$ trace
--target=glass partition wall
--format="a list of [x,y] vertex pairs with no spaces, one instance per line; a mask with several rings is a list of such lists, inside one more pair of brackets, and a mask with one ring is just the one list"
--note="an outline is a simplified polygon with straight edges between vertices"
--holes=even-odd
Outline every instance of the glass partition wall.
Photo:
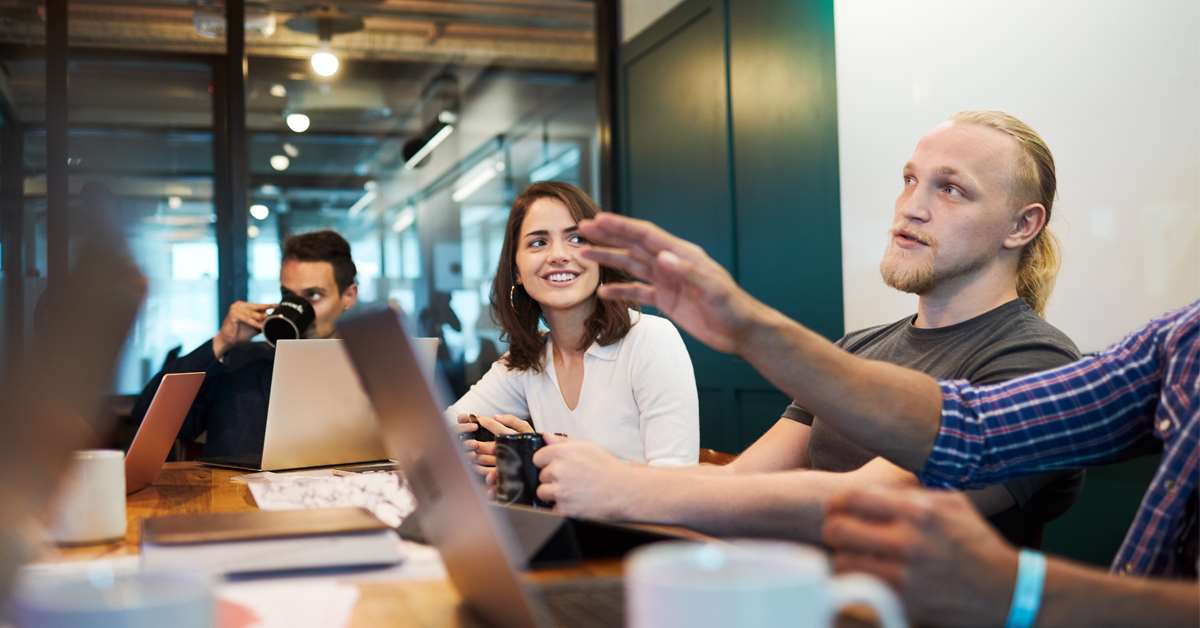
[[[246,215],[245,249],[231,259],[245,259],[247,281],[233,292],[252,301],[277,301],[281,243],[290,235],[329,227],[348,239],[359,271],[361,308],[390,303],[401,306],[418,332],[445,340],[440,362],[457,393],[479,377],[505,348],[488,312],[488,298],[508,209],[514,195],[533,180],[567,180],[595,193],[599,190],[595,7],[591,2],[421,3],[421,9],[386,1],[317,8],[280,2],[246,5],[244,105],[245,148],[247,198],[232,205]],[[227,65],[223,6],[165,2],[162,7],[114,0],[68,2],[68,244],[98,219],[121,227],[150,283],[150,294],[125,353],[114,392],[135,394],[174,350],[190,351],[215,333],[227,305],[217,289],[226,246],[241,247],[240,238],[222,238],[217,218],[224,145],[221,90],[237,88],[222,72]],[[22,220],[14,222],[7,208],[3,246],[20,245],[18,268],[5,261],[3,282],[21,281],[24,299],[4,302],[5,328],[30,329],[47,275],[47,184],[46,47],[39,15],[15,13],[0,25],[0,137],[20,136],[19,152],[5,142],[0,170],[18,161],[17,182]],[[5,333],[6,346],[18,333]]]

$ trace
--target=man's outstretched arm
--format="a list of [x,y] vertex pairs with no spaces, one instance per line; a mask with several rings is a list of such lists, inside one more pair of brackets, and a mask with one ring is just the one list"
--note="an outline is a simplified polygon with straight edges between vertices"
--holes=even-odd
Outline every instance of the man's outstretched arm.
[[819,542],[827,498],[832,495],[855,487],[878,486],[908,487],[917,485],[915,476],[879,458],[850,473],[797,470],[768,473],[720,473],[698,467],[652,467],[622,461],[592,442],[546,434],[547,445],[534,454],[534,462],[541,467],[538,497],[555,504],[555,510],[569,515],[598,519],[681,525],[713,535],[782,538],[811,543]]
[[858,358],[750,296],[735,283],[731,276],[699,247],[674,236],[648,222],[607,214],[580,223],[580,232],[591,241],[605,246],[591,246],[582,255],[602,264],[625,270],[646,283],[606,284],[599,289],[601,297],[635,300],[658,308],[695,337],[718,350],[741,355],[778,388],[804,403],[807,409],[826,420],[848,438],[910,470],[920,470],[929,454],[940,425],[941,392],[934,378],[895,365]]

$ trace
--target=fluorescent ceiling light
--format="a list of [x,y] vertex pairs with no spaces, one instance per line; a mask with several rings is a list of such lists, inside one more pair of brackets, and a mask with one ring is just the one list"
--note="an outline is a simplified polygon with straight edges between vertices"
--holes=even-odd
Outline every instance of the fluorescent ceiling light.
[[397,214],[397,218],[393,224],[392,230],[396,233],[400,233],[412,226],[415,222],[415,211],[411,208],[406,208]]
[[504,162],[498,159],[492,159],[481,163],[459,179],[452,194],[452,200],[457,203],[461,203],[494,178],[499,173],[505,170]]
[[351,218],[355,217],[374,201],[376,194],[374,191],[367,191],[348,209],[348,214]]
[[451,124],[446,124],[433,135],[426,144],[419,149],[410,159],[405,162],[405,170],[412,170],[453,132],[455,126]]
[[580,158],[580,150],[577,148],[571,148],[557,157],[534,169],[530,174],[530,181],[533,182],[552,180],[558,177],[564,172],[578,165]]

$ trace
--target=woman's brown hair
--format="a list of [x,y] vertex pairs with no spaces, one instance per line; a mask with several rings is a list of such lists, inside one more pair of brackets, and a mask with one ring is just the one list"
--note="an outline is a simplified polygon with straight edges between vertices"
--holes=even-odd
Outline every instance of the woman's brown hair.
[[[490,296],[492,318],[502,329],[502,339],[510,345],[507,354],[502,358],[509,369],[542,372],[546,338],[537,328],[542,317],[540,305],[530,297],[517,282],[516,257],[521,227],[530,207],[536,200],[544,198],[554,199],[565,205],[575,222],[596,216],[600,211],[590,197],[578,187],[564,182],[546,181],[531,184],[514,200],[505,229],[505,236]],[[584,351],[594,342],[604,346],[617,342],[627,334],[632,325],[628,310],[634,306],[632,302],[597,299],[596,309],[585,322],[585,333],[577,350]],[[600,266],[600,283],[630,281],[631,277],[624,272]]]

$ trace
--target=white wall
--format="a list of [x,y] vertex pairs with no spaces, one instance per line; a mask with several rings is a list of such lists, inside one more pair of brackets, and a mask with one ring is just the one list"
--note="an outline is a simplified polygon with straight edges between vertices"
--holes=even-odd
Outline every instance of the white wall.
[[644,30],[660,17],[682,2],[684,0],[621,0],[622,41],[627,42]]
[[1004,2],[835,0],[845,307],[846,330],[895,320],[915,311],[915,298],[884,287],[877,270],[900,181],[900,169],[920,136],[953,112],[964,109],[1003,109],[1027,121],[1048,141],[1057,161],[1059,192],[1052,223],[1063,243],[1064,265],[1048,308],[1048,319],[1071,336],[1084,351],[1100,349],[1158,314],[1200,297],[1200,3],[1195,0],[1056,0],[1011,0]]

